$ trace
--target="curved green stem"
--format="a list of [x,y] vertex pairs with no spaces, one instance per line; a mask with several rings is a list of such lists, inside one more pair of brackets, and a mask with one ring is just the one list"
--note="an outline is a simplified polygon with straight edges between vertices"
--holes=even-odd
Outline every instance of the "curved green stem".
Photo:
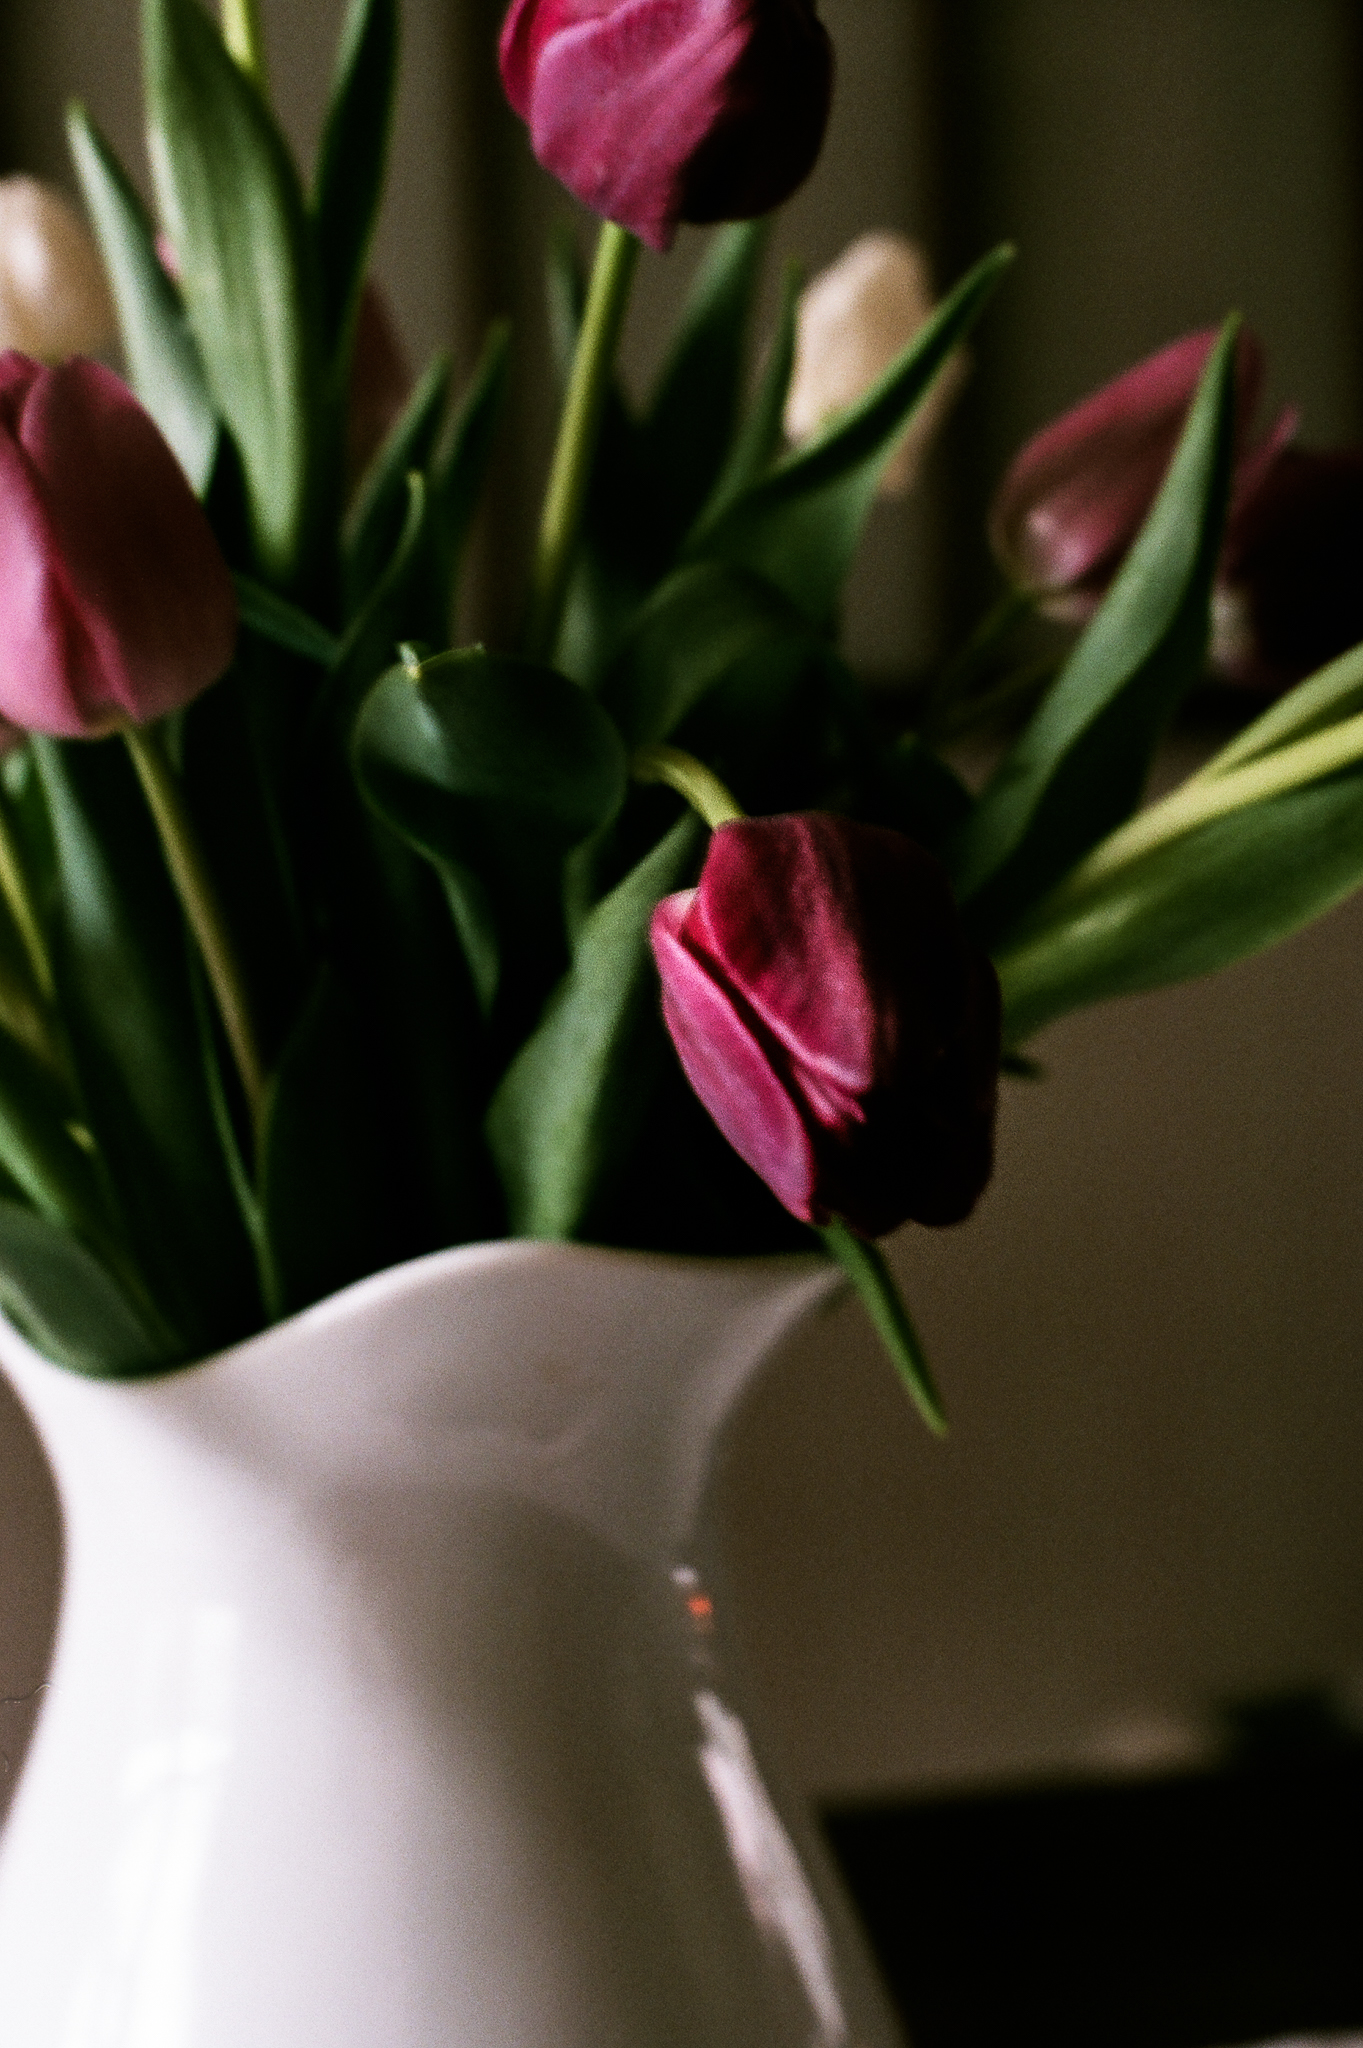
[[640,748],[632,758],[630,766],[632,778],[641,784],[665,784],[681,795],[711,828],[743,819],[746,815],[724,783],[699,760],[684,751],[663,745]]
[[223,40],[229,52],[242,70],[253,79],[263,92],[268,87],[263,36],[258,0],[222,0],[221,13]]
[[265,1108],[266,1080],[240,965],[177,778],[154,729],[128,727],[123,732],[159,836],[174,886],[200,952],[248,1104],[254,1133],[259,1137]]
[[607,221],[601,230],[586,308],[578,340],[544,504],[534,574],[526,650],[532,660],[550,662],[556,648],[603,415],[640,245],[625,229]]
[[48,951],[33,901],[21,854],[6,807],[0,800],[0,887],[25,951],[37,989],[45,1002],[51,1003],[54,996],[54,984]]

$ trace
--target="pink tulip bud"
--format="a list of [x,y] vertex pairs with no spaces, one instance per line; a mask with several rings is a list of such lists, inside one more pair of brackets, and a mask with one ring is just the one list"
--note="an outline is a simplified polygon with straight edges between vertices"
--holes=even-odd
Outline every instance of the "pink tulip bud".
[[501,31],[502,80],[513,109],[528,123],[536,157],[583,203],[660,251],[670,247],[679,220],[700,223],[757,217],[784,201],[808,176],[822,148],[832,91],[833,50],[811,0],[514,0]]
[[[813,279],[801,296],[798,311],[796,359],[783,422],[788,440],[798,447],[814,438],[872,387],[931,317],[934,303],[926,260],[921,250],[901,234],[875,231],[856,238],[833,265]],[[954,353],[909,422],[881,477],[881,496],[904,496],[915,482],[926,451],[956,397],[965,374],[964,354]]]
[[50,369],[10,351],[0,356],[0,716],[25,729],[68,737],[94,736],[126,723],[142,724],[185,704],[223,673],[232,655],[237,624],[233,583],[210,527],[164,438],[122,382],[101,365],[78,358]]
[[945,874],[932,857],[900,834],[819,812],[725,823],[714,833],[698,887],[663,900],[654,913],[650,936],[662,983],[664,1018],[687,1078],[726,1138],[796,1217],[817,1224],[839,1216],[864,1237],[880,1236],[910,1218],[936,1226],[964,1219],[990,1178],[1000,1030],[999,992],[992,966],[964,937]]
[[1363,449],[1320,451],[1289,448],[1282,450],[1233,513],[1218,586],[1211,657],[1213,667],[1229,679],[1265,690],[1283,689],[1363,640]]
[[101,258],[83,221],[60,193],[31,177],[0,178],[0,351],[16,349],[43,361],[54,362],[76,353],[96,353],[110,346],[117,337],[117,321]]
[[[995,496],[989,519],[990,542],[1000,564],[1016,586],[1037,596],[1048,616],[1079,623],[1094,612],[1155,500],[1175,450],[1217,333],[1209,329],[1181,339],[1134,367],[1042,431],[1016,457]],[[1263,351],[1257,339],[1245,330],[1237,345],[1237,504],[1250,495],[1295,426],[1295,413],[1284,411],[1266,441],[1251,447],[1249,433],[1264,379]]]

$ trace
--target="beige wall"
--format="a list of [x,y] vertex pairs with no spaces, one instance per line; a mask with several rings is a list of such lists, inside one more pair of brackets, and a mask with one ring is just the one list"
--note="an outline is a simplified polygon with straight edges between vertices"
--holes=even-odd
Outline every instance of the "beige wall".
[[[957,1422],[945,1448],[919,1432],[851,1310],[809,1336],[755,1396],[738,1429],[722,1493],[758,1681],[808,1788],[853,1790],[1048,1769],[1111,1749],[1123,1724],[1200,1713],[1215,1696],[1363,1669],[1363,1387],[1363,1232],[1363,909],[1352,905],[1281,951],[1211,984],[1134,1001],[1057,1027],[1041,1049],[1051,1078],[1007,1092],[997,1185],[968,1229],[940,1237],[909,1233],[896,1248]],[[1347,0],[986,0],[934,14],[906,0],[825,0],[842,59],[841,95],[826,162],[781,233],[818,264],[865,224],[902,224],[929,235],[945,264],[1009,232],[1025,259],[979,348],[977,380],[927,503],[878,516],[854,590],[848,629],[857,657],[875,671],[902,673],[940,640],[951,587],[940,553],[970,482],[972,526],[956,529],[952,558],[978,562],[979,490],[1020,434],[1146,348],[1239,303],[1269,342],[1277,394],[1299,397],[1316,438],[1360,432],[1354,15]],[[536,287],[520,252],[548,198],[489,99],[487,34],[497,0],[410,4],[405,116],[380,260],[416,354],[449,337],[468,358],[484,307],[506,297],[532,316]],[[38,169],[59,165],[59,100],[80,88],[129,152],[137,134],[130,0],[49,0],[9,15],[23,83],[11,151]],[[32,1445],[11,1418],[0,1424],[0,1695],[38,1685],[55,1584],[54,1513]],[[315,131],[335,0],[276,1],[269,13],[277,83],[304,144]],[[503,482],[502,521],[516,519],[542,454],[544,411]],[[657,355],[657,323],[643,310],[630,340],[636,375]],[[686,254],[646,268],[645,291],[674,294]],[[0,1749],[14,1754],[28,1708],[0,1703]],[[475,168],[499,204],[497,224],[479,224]]]

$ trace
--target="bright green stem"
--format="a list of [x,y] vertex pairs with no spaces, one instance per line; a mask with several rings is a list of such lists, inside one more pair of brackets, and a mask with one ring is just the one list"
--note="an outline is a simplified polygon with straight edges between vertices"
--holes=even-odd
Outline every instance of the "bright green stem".
[[258,0],[222,0],[221,11],[222,32],[225,45],[241,69],[254,79],[263,92],[267,84],[264,44]]
[[6,808],[0,801],[0,887],[26,953],[36,986],[44,1000],[49,1003],[54,999],[54,984],[48,952],[36,912],[20,852]]
[[600,430],[640,245],[626,230],[608,221],[602,228],[544,504],[534,574],[526,650],[532,660],[550,662],[556,648]]
[[666,784],[684,798],[711,829],[742,819],[747,815],[717,776],[695,757],[681,750],[662,745],[640,748],[631,759],[631,773],[635,781],[645,784]]
[[123,733],[156,826],[174,886],[198,946],[249,1107],[253,1131],[259,1139],[265,1106],[266,1082],[242,974],[215,889],[212,882],[176,776],[154,729],[129,727]]
[[922,1419],[935,1435],[945,1435],[949,1425],[920,1339],[889,1265],[877,1246],[858,1237],[838,1218],[818,1232],[830,1253],[842,1265],[866,1309]]

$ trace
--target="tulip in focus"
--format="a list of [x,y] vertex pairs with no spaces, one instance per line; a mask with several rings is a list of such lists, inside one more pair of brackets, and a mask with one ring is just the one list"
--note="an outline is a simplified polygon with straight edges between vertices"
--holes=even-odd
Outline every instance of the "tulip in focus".
[[[1047,616],[1079,624],[1095,611],[1155,500],[1175,450],[1217,333],[1207,330],[1180,339],[1121,376],[1039,433],[1016,457],[995,496],[989,519],[990,542],[1001,567],[1018,588],[1035,597]],[[1265,439],[1252,443],[1250,433],[1264,378],[1263,351],[1255,336],[1243,331],[1237,346],[1237,461],[1232,503],[1233,515],[1252,500],[1296,426],[1295,412],[1284,410]]]
[[811,0],[513,0],[500,37],[502,81],[513,109],[527,122],[536,158],[583,203],[661,252],[670,247],[679,221],[702,223],[758,217],[784,201],[809,176],[822,146],[832,92],[833,50]]
[[839,1217],[866,1238],[880,1236],[909,1219],[940,1226],[969,1214],[991,1175],[1001,1005],[994,969],[963,935],[946,876],[935,860],[903,835],[828,814],[811,813],[728,822],[715,830],[698,887],[664,899],[654,914],[650,936],[661,979],[664,1018],[688,1080],[726,1138],[795,1216],[818,1225]]
[[72,354],[94,354],[110,346],[117,337],[117,322],[101,259],[85,224],[59,192],[28,176],[0,178],[0,351],[15,349],[44,362],[57,362]]
[[[875,232],[856,238],[837,262],[814,279],[801,295],[798,313],[796,359],[784,420],[787,439],[797,447],[814,438],[872,387],[931,317],[934,307],[926,259],[916,244],[893,232]],[[879,492],[888,497],[904,496],[916,481],[927,447],[941,425],[965,378],[965,358],[960,350],[951,357],[914,414],[883,473]]]
[[124,384],[102,365],[78,358],[51,369],[12,351],[0,356],[0,619],[0,715],[21,728],[66,737],[96,736],[127,723],[143,724],[185,704],[218,678],[231,660],[236,632],[236,602],[231,578],[210,526],[167,443]]

